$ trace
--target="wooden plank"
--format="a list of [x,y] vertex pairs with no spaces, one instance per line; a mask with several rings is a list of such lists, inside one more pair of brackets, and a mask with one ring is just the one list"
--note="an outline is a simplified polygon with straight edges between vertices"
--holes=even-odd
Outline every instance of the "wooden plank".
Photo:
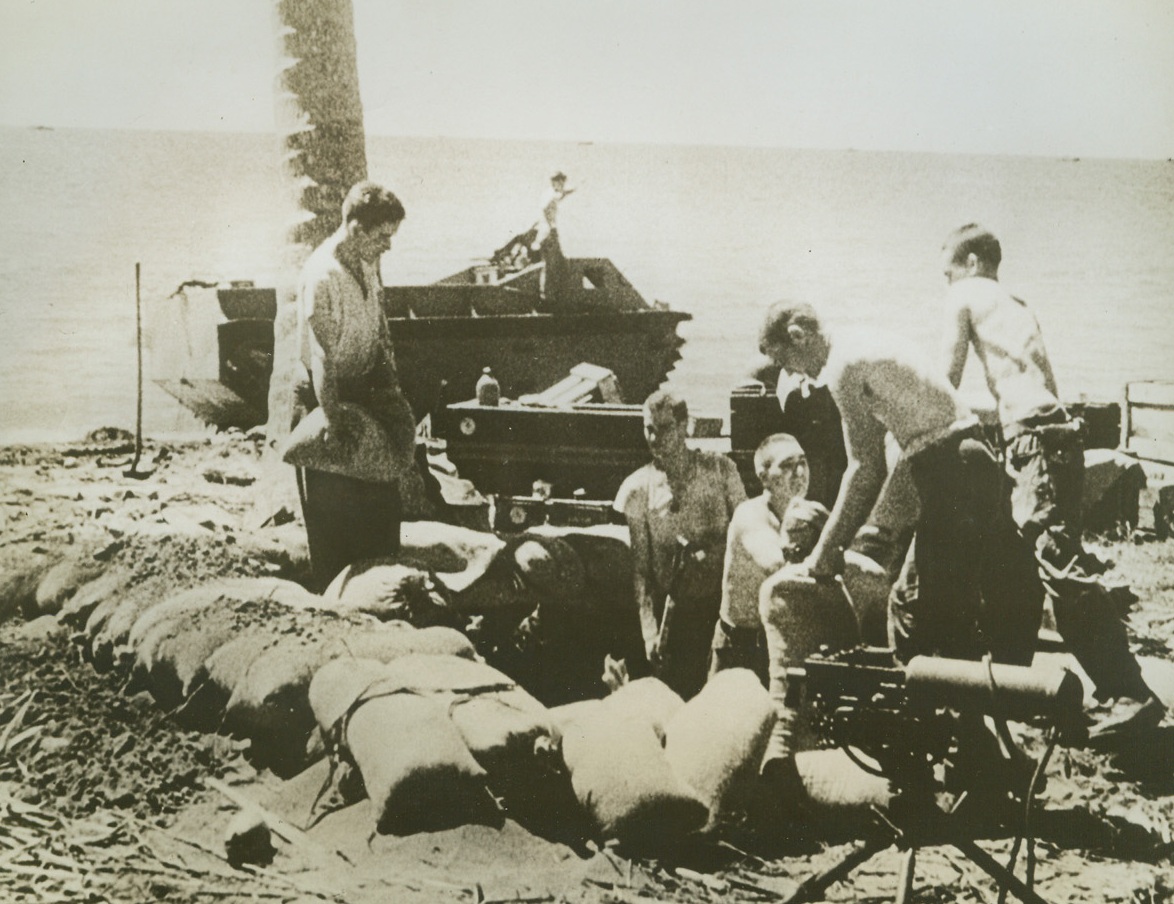
[[1174,461],[1174,409],[1135,407],[1129,408],[1128,432],[1126,439],[1126,449],[1144,458],[1168,462]]
[[1127,450],[1141,458],[1161,462],[1174,463],[1174,383],[1162,381],[1142,381],[1127,383],[1124,425],[1124,444]]
[[1126,450],[1144,460],[1168,464],[1174,464],[1174,445],[1160,442],[1150,439],[1134,437],[1130,441]]
[[1132,407],[1155,407],[1174,410],[1174,383],[1170,382],[1150,381],[1128,383],[1126,387],[1126,393],[1127,403]]
[[1130,436],[1137,438],[1169,443],[1174,445],[1174,410],[1168,411],[1163,409],[1143,408],[1136,408],[1132,411]]

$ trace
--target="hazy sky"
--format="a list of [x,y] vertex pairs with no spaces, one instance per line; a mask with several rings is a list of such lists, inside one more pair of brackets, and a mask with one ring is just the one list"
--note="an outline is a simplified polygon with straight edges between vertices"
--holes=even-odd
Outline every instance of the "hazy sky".
[[[717,0],[354,0],[361,86],[368,132],[397,135],[721,144],[1091,156],[1174,157],[1174,3],[1169,0],[861,0]],[[272,128],[273,33],[269,0],[0,0],[0,124],[259,131]]]

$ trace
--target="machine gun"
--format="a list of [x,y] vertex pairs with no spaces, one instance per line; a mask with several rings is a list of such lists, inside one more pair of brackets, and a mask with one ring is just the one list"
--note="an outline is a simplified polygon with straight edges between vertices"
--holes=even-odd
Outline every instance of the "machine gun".
[[[898,664],[889,648],[859,647],[842,652],[810,656],[800,668],[787,670],[787,706],[806,709],[823,744],[843,748],[861,768],[889,779],[895,791],[893,804],[877,817],[882,833],[863,842],[834,867],[806,880],[786,902],[819,901],[824,890],[881,850],[894,844],[908,851],[897,902],[908,901],[912,886],[916,849],[926,844],[951,843],[1005,888],[1029,904],[1047,904],[1031,889],[1031,865],[1026,883],[1012,873],[1019,842],[1007,867],[997,862],[974,842],[974,832],[956,809],[942,810],[934,796],[940,784],[935,767],[963,752],[969,734],[962,728],[992,716],[1006,745],[1011,743],[1004,721],[1045,722],[1051,730],[1051,743],[1077,743],[1085,737],[1082,683],[1073,672],[923,656],[914,657],[905,667]],[[1024,827],[1031,808],[1035,785],[1052,751],[1049,745],[1026,788],[1003,788],[1022,802]]]
[[[957,740],[959,719],[978,716],[1025,722],[1046,721],[1056,729],[1059,741],[1072,745],[1085,739],[1085,727],[1082,714],[1083,686],[1078,677],[1068,670],[1037,669],[986,662],[918,656],[902,667],[895,662],[891,649],[858,646],[846,651],[809,657],[801,668],[788,670],[787,706],[809,708],[817,734],[829,745],[842,747],[862,768],[886,776],[901,790],[924,782],[933,765],[947,759]],[[863,761],[858,752],[866,754],[876,765]]]

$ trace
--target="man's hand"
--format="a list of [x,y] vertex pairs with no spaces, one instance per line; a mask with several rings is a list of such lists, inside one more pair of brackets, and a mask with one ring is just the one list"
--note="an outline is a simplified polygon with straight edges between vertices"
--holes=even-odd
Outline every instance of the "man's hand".
[[660,658],[659,641],[659,637],[654,637],[645,642],[646,657],[649,663],[654,669]]
[[817,583],[824,583],[833,582],[839,571],[810,556],[802,562],[785,566],[780,572],[780,576],[785,576],[786,580],[798,583],[808,582]]
[[344,450],[348,449],[358,440],[353,425],[347,416],[347,412],[341,407],[331,411],[323,407],[326,424],[324,439],[337,444]]

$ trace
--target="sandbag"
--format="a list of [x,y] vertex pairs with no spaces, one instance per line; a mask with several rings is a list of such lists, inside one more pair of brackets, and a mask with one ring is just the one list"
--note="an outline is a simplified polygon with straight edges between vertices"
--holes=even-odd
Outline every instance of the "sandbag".
[[[326,733],[333,731],[337,722],[366,690],[378,693],[409,691],[443,699],[450,705],[456,696],[467,696],[481,688],[515,690],[526,696],[515,699],[522,709],[530,708],[545,713],[539,704],[514,685],[510,678],[481,663],[471,663],[468,669],[464,664],[469,657],[449,654],[413,651],[401,644],[399,656],[383,659],[360,653],[332,658],[317,669],[309,687],[308,699],[319,727]],[[407,627],[402,630],[408,640],[449,629],[415,629]],[[363,634],[346,642],[347,648],[362,648],[370,635]],[[330,642],[332,650],[340,645]]]
[[142,670],[141,680],[159,704],[165,708],[177,706],[190,694],[193,683],[200,674],[205,661],[213,652],[252,625],[275,625],[293,607],[315,604],[311,594],[297,585],[274,587],[268,581],[256,583],[254,592],[265,595],[253,597],[247,584],[237,585],[210,597],[207,605],[179,611],[158,623],[143,640],[136,653],[136,666]]
[[251,665],[263,652],[276,644],[283,636],[275,626],[257,625],[246,629],[230,640],[217,647],[206,659],[187,684],[185,703],[176,715],[181,725],[195,730],[224,732],[226,709],[234,691]]
[[613,838],[634,851],[653,852],[673,846],[687,835],[701,828],[707,820],[708,808],[674,774],[657,735],[647,720],[618,716],[604,706],[582,709],[580,715],[563,727],[563,753],[575,794],[599,836],[606,839]]
[[474,647],[467,637],[455,629],[441,626],[418,628],[402,622],[378,623],[367,630],[345,632],[329,638],[324,653],[329,658],[340,656],[374,659],[386,663],[404,656],[416,654],[425,655],[452,656],[471,660],[477,657]]
[[869,814],[872,807],[886,808],[892,801],[894,792],[887,778],[863,770],[841,749],[804,751],[795,755],[796,766],[807,797],[806,804],[815,815],[826,817],[858,813]]
[[92,610],[82,629],[73,636],[74,641],[88,649],[92,648],[94,639],[104,630],[110,619],[118,609],[125,596],[108,597]]
[[116,656],[125,662],[130,649],[126,646],[129,633],[141,614],[166,599],[159,581],[147,581],[111,599],[95,608],[86,624],[85,632],[89,639],[89,660],[98,670],[103,671],[114,667]]
[[0,580],[0,622],[14,614],[19,613],[27,619],[36,618],[40,613],[36,604],[37,591],[50,571],[62,561],[57,557],[38,557],[36,561],[19,568],[6,572]]
[[535,756],[535,742],[540,738],[553,739],[557,732],[546,708],[505,674],[486,664],[456,657],[439,655],[411,655],[391,662],[378,682],[371,687],[370,693],[384,693],[401,690],[438,697],[447,701],[448,712],[470,751],[482,766],[499,775],[525,772],[525,765],[518,764]]
[[374,659],[345,657],[330,660],[318,668],[311,681],[308,691],[308,700],[318,726],[324,737],[333,734],[339,722],[369,687],[386,674],[386,663]]
[[669,722],[685,703],[682,697],[661,680],[654,677],[644,677],[624,684],[606,698],[606,706],[618,716],[636,718],[650,724],[663,744]]
[[735,668],[721,671],[711,677],[701,692],[678,709],[666,728],[665,753],[673,772],[708,806],[710,826],[716,825],[722,818],[748,805],[755,791],[759,769],[775,718],[771,697],[751,669]]
[[219,579],[195,586],[169,596],[158,605],[141,614],[132,627],[127,638],[127,645],[132,652],[136,652],[146,636],[158,627],[172,619],[185,617],[188,613],[214,604],[218,598],[240,601],[269,599],[291,609],[313,608],[318,600],[298,584],[273,577],[239,577]]
[[449,715],[469,750],[494,780],[516,787],[525,782],[532,767],[537,771],[539,762],[549,766],[557,750],[556,741],[558,733],[545,707],[521,688],[515,687],[509,690],[461,696],[450,702]]
[[453,617],[444,598],[426,572],[384,558],[348,565],[333,580],[322,595],[323,606],[337,612],[359,612],[371,615],[382,621],[402,620],[418,627],[424,627],[449,623]]
[[278,568],[277,576],[298,581],[308,580],[311,575],[308,542],[304,526],[296,522],[262,528],[252,532],[237,534],[242,551]]
[[395,693],[366,700],[350,715],[345,727],[345,744],[361,774],[375,813],[378,833],[404,835],[422,831],[440,831],[471,823],[500,824],[502,817],[486,785],[486,773],[471,755],[440,699],[408,693]]
[[[358,623],[335,616],[331,621],[308,625],[301,632],[282,636],[273,644],[264,648],[247,667],[235,686],[225,708],[224,728],[234,736],[252,740],[252,752],[261,762],[280,774],[288,767],[299,768],[307,739],[315,724],[308,700],[309,683],[317,669],[332,657],[325,647],[327,642],[354,628]],[[367,627],[378,623],[368,618]]]
[[254,592],[260,599],[273,590],[275,579],[256,579],[230,578],[209,582],[172,593],[141,612],[129,631],[125,645],[115,651],[116,664],[130,666],[131,678],[128,688],[133,692],[147,689],[146,676],[155,663],[157,645],[180,629],[196,614],[214,607],[248,598]]
[[548,711],[554,725],[561,735],[574,726],[576,722],[594,713],[605,712],[603,700],[589,699],[550,707]]
[[55,614],[62,623],[72,628],[78,628],[84,625],[89,616],[98,605],[108,598],[120,595],[132,584],[133,575],[128,571],[119,567],[113,567],[79,586],[60,607],[54,600],[43,604],[40,598],[40,588],[38,588],[38,609],[41,614]]
[[[25,614],[58,614],[69,599],[84,585],[98,578],[106,569],[105,564],[95,559],[89,554],[76,554],[58,562],[46,571],[38,583],[34,597],[34,611]],[[80,624],[80,618],[75,620]]]
[[[471,755],[486,772],[486,782],[516,819],[531,826],[550,823],[546,818],[556,809],[566,809],[567,801],[573,801],[568,777],[560,756],[559,733],[548,710],[508,676],[483,663],[445,655],[408,655],[387,664],[365,691],[364,697],[406,692],[440,699]],[[340,700],[350,692],[343,678],[336,682]]]
[[[226,613],[240,612],[240,624],[280,618],[284,613],[316,606],[317,598],[298,585],[275,578],[225,578],[187,589],[144,611],[132,627],[125,646],[114,652],[116,664],[130,663],[129,691],[150,690],[160,704],[169,709],[183,699],[182,687],[209,654],[233,635],[233,625],[238,621]],[[210,623],[207,635],[201,631],[204,618],[210,611],[228,622],[217,632]],[[175,667],[177,655],[184,658],[184,677],[180,678]],[[193,637],[190,647],[183,638],[189,634]]]

